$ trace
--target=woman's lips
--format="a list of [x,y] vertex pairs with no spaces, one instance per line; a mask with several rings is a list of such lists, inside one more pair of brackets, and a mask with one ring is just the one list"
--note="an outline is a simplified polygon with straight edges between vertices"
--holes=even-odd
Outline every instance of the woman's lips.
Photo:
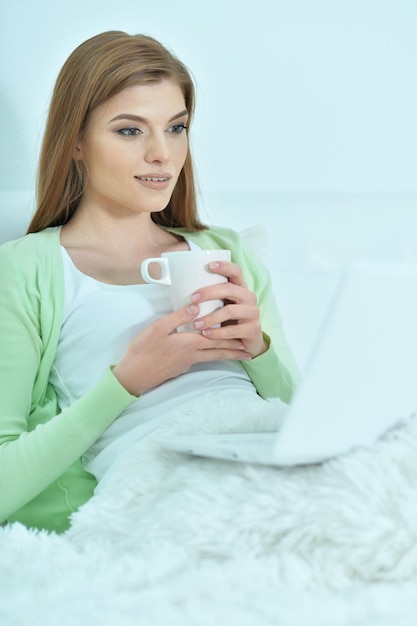
[[162,174],[163,175],[149,174],[151,175],[135,176],[135,179],[138,180],[141,185],[147,188],[155,190],[163,190],[167,189],[170,185],[170,180],[171,176]]

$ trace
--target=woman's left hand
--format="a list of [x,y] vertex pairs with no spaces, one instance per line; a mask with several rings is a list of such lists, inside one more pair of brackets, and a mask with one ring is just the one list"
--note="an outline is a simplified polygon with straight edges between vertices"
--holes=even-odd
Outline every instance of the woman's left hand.
[[[224,301],[224,306],[205,316],[197,319],[194,323],[195,328],[208,338],[219,339],[240,339],[246,351],[256,357],[266,351],[268,347],[264,339],[260,323],[260,313],[257,303],[257,296],[248,289],[239,266],[230,262],[221,261],[210,263],[209,268],[214,273],[222,275],[228,278],[228,282],[201,288],[191,296],[192,302],[198,304],[208,300],[219,299]],[[211,328],[217,324],[222,324],[220,328]]]

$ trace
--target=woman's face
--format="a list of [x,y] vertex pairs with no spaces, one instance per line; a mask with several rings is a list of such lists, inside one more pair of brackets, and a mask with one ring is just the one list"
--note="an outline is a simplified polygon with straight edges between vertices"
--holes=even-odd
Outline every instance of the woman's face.
[[76,147],[76,158],[84,163],[87,173],[85,192],[80,206],[91,207],[115,213],[147,213],[161,211],[167,206],[186,158],[188,147],[186,125],[188,116],[182,92],[178,85],[165,80],[160,82],[129,87],[98,107],[91,113],[86,127]]

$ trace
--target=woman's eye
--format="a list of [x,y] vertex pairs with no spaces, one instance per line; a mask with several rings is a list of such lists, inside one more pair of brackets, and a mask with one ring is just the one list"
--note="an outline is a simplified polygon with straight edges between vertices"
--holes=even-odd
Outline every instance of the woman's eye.
[[180,123],[182,124],[176,124],[168,128],[168,132],[178,135],[180,134],[187,129],[187,127],[185,123]]
[[125,128],[118,130],[118,133],[123,136],[129,137],[132,136],[136,136],[140,134],[142,134],[141,133],[140,129],[133,127],[128,127],[130,128]]

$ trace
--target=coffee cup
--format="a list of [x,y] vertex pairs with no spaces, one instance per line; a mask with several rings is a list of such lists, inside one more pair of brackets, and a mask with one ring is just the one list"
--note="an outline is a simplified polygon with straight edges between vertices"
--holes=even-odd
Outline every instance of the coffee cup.
[[[144,282],[167,286],[169,297],[173,310],[183,307],[191,302],[191,295],[202,287],[227,282],[226,277],[210,271],[209,264],[216,261],[230,261],[231,255],[230,250],[191,250],[162,253],[161,257],[143,259],[141,266],[141,271]],[[199,317],[204,316],[223,306],[223,300],[211,300],[199,303]],[[158,265],[160,269],[160,275],[156,277],[149,275],[149,269],[152,264]],[[178,331],[195,331],[193,321],[178,328]]]

